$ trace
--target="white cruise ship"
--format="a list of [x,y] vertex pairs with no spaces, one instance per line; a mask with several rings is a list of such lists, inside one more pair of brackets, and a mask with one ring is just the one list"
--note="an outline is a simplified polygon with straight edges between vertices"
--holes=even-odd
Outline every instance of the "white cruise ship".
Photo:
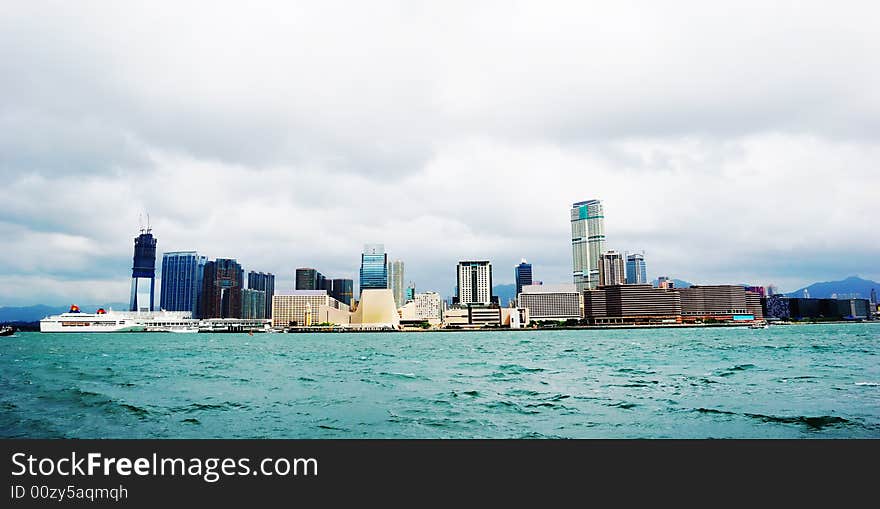
[[146,312],[121,312],[110,310],[99,309],[94,313],[83,313],[77,305],[72,305],[69,311],[60,315],[51,316],[40,320],[40,332],[47,332],[163,332],[167,331],[180,332],[198,331],[198,320],[192,319],[190,312],[174,312],[168,311]]

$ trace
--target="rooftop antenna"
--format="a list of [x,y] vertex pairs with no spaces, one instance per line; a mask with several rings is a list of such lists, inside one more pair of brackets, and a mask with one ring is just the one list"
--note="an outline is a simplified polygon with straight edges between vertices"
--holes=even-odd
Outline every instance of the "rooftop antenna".
[[150,233],[151,232],[150,221],[150,217],[148,212],[147,214],[147,222],[146,233]]
[[139,213],[138,216],[138,228],[140,233],[144,233],[143,217],[143,213]]

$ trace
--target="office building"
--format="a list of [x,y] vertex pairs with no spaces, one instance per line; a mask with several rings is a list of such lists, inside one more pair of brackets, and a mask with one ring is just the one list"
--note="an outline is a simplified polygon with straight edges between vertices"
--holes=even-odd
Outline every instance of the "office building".
[[266,319],[266,311],[265,307],[266,301],[266,292],[262,290],[258,290],[247,288],[241,290],[242,294],[241,300],[242,302],[242,310],[240,318],[245,319]]
[[242,314],[243,271],[239,263],[234,259],[219,258],[205,263],[200,318],[240,318]]
[[598,200],[589,200],[573,203],[570,213],[571,223],[573,267],[573,281],[579,292],[597,287],[599,283],[599,258],[601,253],[605,252],[605,238],[604,215],[602,203]]
[[352,304],[353,294],[353,279],[337,278],[331,280],[332,290],[329,290],[332,297],[341,302],[349,306]]
[[272,298],[275,292],[275,274],[251,271],[248,274],[247,285],[249,289],[261,291],[263,292],[264,301],[261,307],[263,316],[255,316],[252,318],[262,318],[267,319],[271,318]]
[[330,323],[338,325],[348,325],[351,321],[350,307],[330,296],[326,290],[297,290],[290,294],[277,294],[273,296],[272,323],[274,327],[302,326],[315,325],[322,323]]
[[870,301],[871,303],[876,305],[878,302],[877,292],[876,289],[872,288],[870,294]]
[[523,292],[522,291],[523,286],[532,285],[532,265],[528,263],[525,259],[522,259],[520,264],[515,267],[516,296]]
[[160,309],[168,311],[188,311],[196,319],[199,315],[199,299],[203,284],[204,270],[206,262],[206,257],[198,255],[196,251],[180,251],[163,253],[161,272]]
[[663,289],[674,289],[675,285],[673,280],[667,276],[658,276],[658,288]]
[[577,291],[574,284],[562,284],[558,285],[525,285],[517,298],[518,307],[528,309],[531,320],[559,320],[580,319],[583,312],[583,294]]
[[654,288],[649,284],[641,285],[620,285],[608,286],[584,292],[584,317],[590,324],[648,324],[677,323],[681,321],[682,306],[680,297],[676,292],[663,289]]
[[494,302],[497,303],[497,298],[493,298],[492,291],[492,269],[490,261],[460,261],[457,266],[457,298],[455,302],[460,305],[477,304],[489,305]]
[[396,306],[398,307],[402,306],[405,302],[404,271],[404,262],[400,260],[394,260],[388,264],[388,275],[390,286],[392,290]]
[[317,290],[321,289],[321,282],[325,279],[323,275],[314,268],[297,268],[295,272],[295,290]]
[[366,244],[362,255],[360,271],[360,291],[367,289],[388,289],[388,272],[387,255],[382,244]]
[[405,295],[405,302],[413,301],[415,299],[416,291],[414,284],[414,283],[410,282],[409,286],[406,288]]
[[[149,227],[140,230],[140,234],[134,239],[134,249],[131,288],[129,311],[154,311],[155,272],[156,252],[157,239],[153,236]],[[145,293],[148,287],[149,292]]]
[[606,286],[621,285],[626,283],[625,267],[624,262],[623,255],[616,251],[611,250],[601,254],[599,262],[599,287]]
[[640,253],[634,253],[626,255],[626,284],[648,284],[644,254]]

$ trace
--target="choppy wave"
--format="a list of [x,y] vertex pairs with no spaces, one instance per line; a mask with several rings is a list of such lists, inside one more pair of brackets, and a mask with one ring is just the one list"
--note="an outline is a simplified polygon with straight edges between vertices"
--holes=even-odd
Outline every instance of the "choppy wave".
[[804,425],[808,428],[816,430],[820,430],[827,427],[848,426],[862,426],[862,424],[839,416],[830,415],[812,416],[784,416],[768,415],[756,413],[741,413],[709,408],[698,408],[694,410],[700,413],[737,416],[746,417],[767,423],[790,424]]

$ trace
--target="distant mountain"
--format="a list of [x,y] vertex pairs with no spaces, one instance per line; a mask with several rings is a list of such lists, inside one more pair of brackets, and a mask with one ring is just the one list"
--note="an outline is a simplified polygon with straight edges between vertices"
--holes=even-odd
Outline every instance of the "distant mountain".
[[857,294],[862,298],[866,299],[870,298],[871,289],[876,289],[880,294],[880,283],[874,281],[863,279],[857,276],[851,276],[847,278],[839,281],[819,282],[786,294],[791,297],[803,297],[805,288],[811,298],[831,298],[835,293],[838,297],[847,296],[853,296]]
[[[0,322],[29,322],[38,321],[47,316],[59,314],[68,311],[71,306],[49,306],[40,304],[36,305],[21,307],[0,307]],[[111,303],[109,304],[94,305],[88,304],[79,306],[83,312],[93,312],[99,308],[122,310],[128,309],[128,305],[123,303]]]
[[[673,278],[672,280],[676,288],[687,288],[694,285],[692,283],[682,280]],[[653,286],[656,287],[659,285],[659,279],[655,279],[652,283]]]

